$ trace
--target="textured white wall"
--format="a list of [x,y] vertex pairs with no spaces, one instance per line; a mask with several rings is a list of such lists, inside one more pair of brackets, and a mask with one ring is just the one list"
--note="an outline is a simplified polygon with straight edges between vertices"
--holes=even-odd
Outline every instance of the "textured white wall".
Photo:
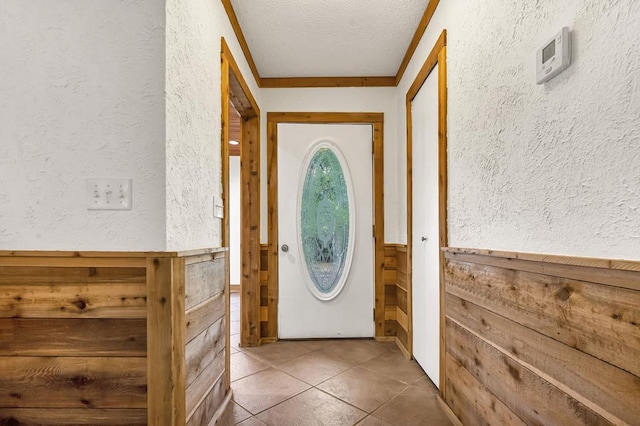
[[396,96],[397,92],[396,88],[323,88],[301,89],[263,89],[261,108],[263,112],[262,123],[262,146],[261,181],[262,186],[261,201],[261,242],[265,243],[267,239],[267,196],[266,187],[267,183],[266,150],[266,112],[294,112],[298,111],[313,112],[383,112],[385,117],[384,128],[384,174],[385,178],[384,187],[385,209],[385,242],[393,242],[399,240],[404,229],[400,230],[398,226],[398,186],[406,180],[399,172],[397,168],[398,161],[398,148],[396,134],[397,125]]
[[166,218],[167,222],[166,237],[167,250],[185,250],[206,247],[218,247],[221,243],[221,220],[213,217],[213,197],[221,194],[220,118],[221,114],[220,72],[220,37],[224,36],[256,100],[260,102],[259,93],[220,1],[214,0],[167,0],[166,60],[166,113],[167,117],[166,170]]
[[[602,1],[598,0],[543,0],[535,2],[446,0],[440,4],[399,87],[398,105],[399,117],[404,117],[404,95],[443,28],[448,29],[449,143],[449,232],[451,246],[474,247],[587,256],[640,259],[640,47],[640,2],[633,0]],[[573,56],[571,68],[544,85],[535,85],[533,54],[540,44],[565,24],[572,30]],[[406,141],[404,120],[399,119],[398,140]],[[406,226],[404,215],[400,215],[402,230]],[[399,171],[405,174],[404,164],[400,160]],[[404,191],[399,201],[405,204]],[[404,150],[397,155],[404,159]]]
[[[113,250],[163,250],[165,243],[165,192],[164,28],[165,12],[163,3],[155,0],[125,1],[79,0],[1,0],[0,5],[0,192],[0,249]],[[113,212],[91,211],[86,210],[86,179],[92,177],[121,177],[133,179],[133,210]]]

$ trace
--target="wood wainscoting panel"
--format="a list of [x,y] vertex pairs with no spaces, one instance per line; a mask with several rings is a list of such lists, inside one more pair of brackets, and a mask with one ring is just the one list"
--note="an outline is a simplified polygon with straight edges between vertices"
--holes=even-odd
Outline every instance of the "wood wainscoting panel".
[[407,250],[405,244],[385,244],[384,251],[385,255],[384,260],[384,337],[394,337],[397,344],[406,356],[410,358],[410,354],[407,349],[408,347],[409,310],[407,304]]
[[[206,424],[220,414],[227,392],[228,359],[226,326],[229,308],[225,302],[228,298],[228,263],[225,249],[209,249],[182,253],[50,252],[22,252],[0,251],[0,424],[41,425],[170,425],[185,424],[187,401],[192,415],[191,424]],[[195,398],[188,399],[188,390],[199,389]]]
[[[472,417],[479,416],[481,423],[500,424],[640,424],[640,312],[640,292],[632,286],[640,280],[639,262],[576,258],[452,248],[445,250],[446,264],[445,284],[446,346],[446,402],[462,422],[473,424]],[[626,275],[627,280],[617,281],[620,274]]]

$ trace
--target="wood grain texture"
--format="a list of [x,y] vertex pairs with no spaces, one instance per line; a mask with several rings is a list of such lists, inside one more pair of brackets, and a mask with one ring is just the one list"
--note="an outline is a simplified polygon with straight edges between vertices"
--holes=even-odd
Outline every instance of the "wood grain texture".
[[375,330],[374,337],[383,337],[385,334],[385,326],[384,309],[385,305],[384,296],[385,251],[384,240],[384,136],[383,121],[373,122],[373,194],[374,210],[373,214],[374,218],[374,293],[375,297],[374,310]]
[[115,282],[93,283],[67,283],[53,282],[49,284],[36,282],[32,283],[26,282],[11,284],[0,284],[0,318],[146,318],[146,286],[142,283],[127,283]]
[[243,33],[240,25],[230,0],[221,0],[230,23],[247,62],[254,78],[258,86],[260,86],[260,76]]
[[223,381],[222,386],[224,391],[225,352],[223,350],[215,354],[213,361],[207,365],[186,390],[186,407],[187,419],[191,418],[194,412],[202,403],[205,398],[222,377]]
[[223,291],[199,305],[195,306],[186,312],[186,328],[185,339],[187,343],[225,315],[225,294]]
[[225,283],[225,257],[221,255],[210,261],[193,264],[186,266],[185,277],[185,308],[189,309],[208,300],[214,296],[224,291]]
[[278,238],[278,198],[277,194],[278,180],[278,164],[277,151],[278,129],[277,122],[268,119],[267,124],[267,220],[268,245],[267,248],[268,292],[268,305],[275,318],[275,323],[270,321],[268,324],[268,333],[266,337],[276,337],[278,332],[277,315],[279,263],[278,260],[279,243]]
[[463,398],[479,416],[488,424],[503,425],[525,426],[525,423],[472,375],[460,363],[450,356],[446,356],[445,361],[446,375],[447,379],[456,390],[456,394]]
[[129,320],[121,319],[28,319],[5,318],[0,320],[0,356],[98,356],[145,357],[147,344],[146,337],[146,320],[142,319]]
[[201,333],[188,343],[185,350],[186,366],[186,380],[187,386],[191,385],[193,382],[209,364],[213,362],[216,355],[224,350],[226,341],[226,324],[223,317]]
[[147,404],[147,373],[145,358],[105,357],[12,357],[0,357],[0,407],[19,408],[145,408]]
[[640,292],[569,279],[483,265],[454,261],[448,261],[447,266],[447,292],[475,304],[576,349],[610,363],[640,377],[640,328]]
[[303,123],[326,124],[351,124],[374,123],[384,123],[384,113],[374,113],[360,112],[356,113],[340,112],[267,112],[267,118],[268,122],[277,123]]
[[242,346],[254,346],[258,344],[260,337],[259,307],[260,303],[260,151],[260,136],[259,117],[243,119],[241,154],[242,161],[241,174],[241,243],[241,326],[240,337]]
[[221,40],[221,56],[227,61],[229,69],[229,99],[243,118],[260,117],[260,111],[257,103],[244,77],[241,72],[239,67],[224,37]]
[[527,424],[598,425],[608,425],[613,424],[591,410],[510,357],[501,352],[450,320],[447,320],[447,353],[483,385],[489,389],[511,410]]
[[[525,365],[537,374],[542,376],[553,385],[563,390],[577,400],[613,423],[640,424],[640,412],[637,408],[640,395],[640,378],[603,361],[578,351],[573,348],[501,316],[449,294],[447,298],[446,309],[448,315],[477,336],[482,338]],[[494,402],[481,404],[485,410]],[[447,364],[447,368],[453,367]]]
[[314,88],[337,87],[396,87],[396,76],[382,76],[380,77],[294,77],[272,78],[261,78],[260,83],[262,88]]
[[25,408],[0,408],[0,425],[43,426],[75,425],[98,426],[147,426],[147,413],[146,409],[101,409],[79,408],[51,409]]
[[201,401],[197,408],[193,412],[193,413],[188,419],[186,423],[189,426],[193,426],[208,425],[216,416],[225,399],[225,395],[224,378],[220,376],[214,385]]

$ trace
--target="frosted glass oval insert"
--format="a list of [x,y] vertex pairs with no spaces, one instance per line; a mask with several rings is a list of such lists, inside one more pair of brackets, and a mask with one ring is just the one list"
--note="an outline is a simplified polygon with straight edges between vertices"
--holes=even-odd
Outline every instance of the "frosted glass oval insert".
[[307,160],[299,203],[299,234],[304,264],[305,276],[310,280],[309,287],[316,297],[326,300],[334,297],[340,292],[346,280],[352,255],[353,236],[352,197],[350,192],[351,182],[343,163],[341,153],[330,142],[322,142],[312,147]]

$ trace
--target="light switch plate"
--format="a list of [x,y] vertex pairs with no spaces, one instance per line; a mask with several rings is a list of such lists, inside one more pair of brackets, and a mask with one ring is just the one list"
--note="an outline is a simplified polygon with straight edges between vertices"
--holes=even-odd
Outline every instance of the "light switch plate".
[[87,183],[86,187],[87,193],[87,210],[132,210],[132,179],[87,179]]
[[224,216],[224,210],[223,203],[221,197],[219,197],[213,196],[213,214],[215,218],[221,218],[221,220]]

